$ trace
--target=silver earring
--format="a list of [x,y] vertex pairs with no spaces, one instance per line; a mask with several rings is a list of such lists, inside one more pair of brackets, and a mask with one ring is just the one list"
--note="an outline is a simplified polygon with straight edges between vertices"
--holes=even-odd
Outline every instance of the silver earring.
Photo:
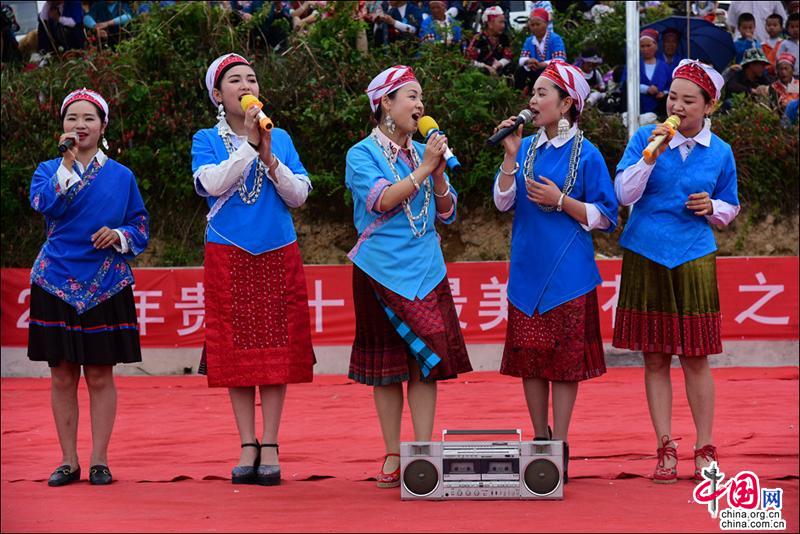
[[224,120],[225,116],[224,107],[222,103],[219,104],[218,105],[218,112],[216,117],[218,121]]
[[104,135],[103,136],[101,140],[101,143],[104,149],[107,151],[109,150],[109,146],[107,141]]
[[558,138],[562,140],[566,140],[568,136],[570,128],[570,124],[568,120],[563,116],[562,116],[560,120],[558,121],[557,126]]
[[390,134],[394,134],[396,129],[396,124],[392,117],[387,113],[387,114],[384,120],[384,124],[386,128],[389,132]]

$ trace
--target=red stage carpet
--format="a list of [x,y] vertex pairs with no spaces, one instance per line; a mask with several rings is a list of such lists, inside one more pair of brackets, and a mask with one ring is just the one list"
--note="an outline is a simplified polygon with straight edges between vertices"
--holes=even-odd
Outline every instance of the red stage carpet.
[[[477,531],[533,532],[538,531],[719,531],[719,522],[711,519],[705,507],[692,502],[691,453],[694,436],[679,369],[672,370],[675,391],[674,436],[683,438],[679,443],[679,484],[659,486],[646,479],[653,470],[655,441],[647,412],[641,368],[614,368],[607,375],[582,385],[572,425],[570,475],[564,501],[400,502],[398,490],[378,490],[371,478],[379,467],[383,447],[369,389],[338,376],[317,377],[313,384],[290,386],[281,431],[282,486],[277,487],[231,486],[229,477],[240,447],[226,390],[207,388],[203,377],[119,377],[119,413],[111,446],[110,466],[117,481],[111,487],[92,487],[86,481],[63,488],[49,488],[44,481],[61,459],[50,409],[48,379],[2,379],[2,531],[303,531],[426,531],[430,532]],[[715,433],[722,470],[728,477],[747,469],[760,476],[762,487],[783,488],[783,514],[789,532],[798,532],[798,367],[784,368],[726,368],[714,370],[718,397]],[[440,386],[436,438],[442,429],[521,427],[530,440],[531,428],[519,381],[493,373],[473,373]],[[88,475],[90,444],[88,396],[82,384],[79,446],[84,477]],[[403,439],[413,439],[407,411]]]

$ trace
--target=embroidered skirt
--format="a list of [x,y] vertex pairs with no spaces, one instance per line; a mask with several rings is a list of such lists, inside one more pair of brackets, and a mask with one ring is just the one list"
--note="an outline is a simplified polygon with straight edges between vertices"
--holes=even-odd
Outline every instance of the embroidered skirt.
[[376,386],[401,382],[409,379],[409,358],[413,358],[408,347],[392,325],[378,298],[396,313],[427,346],[442,359],[427,378],[419,377],[424,381],[434,381],[452,378],[472,370],[447,277],[422,299],[409,300],[387,289],[354,265],[353,270],[353,290],[356,321],[356,331],[350,359],[349,378],[360,383]]
[[716,273],[716,254],[712,253],[674,268],[670,269],[626,249],[623,256],[622,275],[614,329],[613,346],[642,352],[675,354],[685,356],[704,356],[722,352],[721,333],[721,320]]
[[500,373],[523,378],[540,378],[552,381],[576,382],[599,376],[606,372],[596,289],[588,293],[567,302],[543,314],[536,312],[530,317],[509,302],[507,333]]
[[234,246],[206,243],[204,271],[206,339],[199,372],[207,375],[210,387],[239,387],[307,382],[312,381],[315,358],[312,346],[306,283],[299,246],[295,242],[278,249],[258,255],[252,255]]
[[30,301],[30,316],[28,338],[28,358],[33,361],[47,361],[50,367],[58,367],[62,360],[81,365],[114,365],[118,363],[128,363],[141,362],[140,342],[133,291],[130,285],[108,299],[79,315],[72,306],[36,285],[32,283]]

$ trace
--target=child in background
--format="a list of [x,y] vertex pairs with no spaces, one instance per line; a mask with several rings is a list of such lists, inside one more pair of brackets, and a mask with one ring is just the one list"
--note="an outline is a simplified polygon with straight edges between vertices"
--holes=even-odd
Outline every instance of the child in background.
[[785,53],[789,53],[794,56],[795,60],[793,68],[793,73],[794,77],[798,77],[798,58],[800,58],[800,50],[798,44],[798,39],[800,35],[800,13],[794,12],[789,15],[787,21],[786,28],[789,38],[784,40],[778,48],[778,57]]
[[586,104],[592,106],[596,104],[605,94],[607,88],[602,73],[599,68],[603,62],[596,49],[592,47],[587,47],[582,52],[580,56],[576,61],[575,66],[579,67],[584,78],[588,84],[591,92],[586,100]]
[[741,37],[734,42],[736,54],[735,58],[737,64],[741,64],[745,51],[751,48],[760,48],[760,43],[754,36],[756,25],[754,16],[750,13],[744,13],[739,16],[737,24]]
[[770,93],[773,101],[782,113],[787,106],[792,100],[797,100],[800,95],[800,81],[792,76],[792,70],[796,60],[795,56],[789,53],[785,53],[777,58],[776,68],[778,79],[770,86]]
[[778,50],[782,42],[783,18],[780,14],[770,14],[766,20],[766,30],[769,36],[767,40],[761,44],[762,50],[769,61],[770,65],[767,69],[770,75],[775,75],[776,71],[776,62]]

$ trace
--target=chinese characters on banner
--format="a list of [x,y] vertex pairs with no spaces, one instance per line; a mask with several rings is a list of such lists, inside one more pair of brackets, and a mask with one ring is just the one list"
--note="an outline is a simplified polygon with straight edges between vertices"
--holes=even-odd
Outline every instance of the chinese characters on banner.
[[[729,258],[718,258],[718,279],[723,319],[722,331],[724,339],[798,340],[798,257],[781,257]],[[134,268],[136,283],[134,288],[142,346],[147,347],[193,347],[202,345],[204,333],[204,293],[202,268]],[[462,262],[448,264],[448,277],[465,338],[468,343],[503,343],[505,335],[508,306],[506,289],[508,273],[508,262]],[[313,342],[319,345],[346,345],[353,342],[354,322],[350,265],[310,265],[305,267]],[[2,346],[26,346],[27,328],[30,287],[28,269],[2,269]],[[597,288],[603,337],[607,342],[611,338],[620,282],[621,260],[599,260],[598,264],[604,282]]]

